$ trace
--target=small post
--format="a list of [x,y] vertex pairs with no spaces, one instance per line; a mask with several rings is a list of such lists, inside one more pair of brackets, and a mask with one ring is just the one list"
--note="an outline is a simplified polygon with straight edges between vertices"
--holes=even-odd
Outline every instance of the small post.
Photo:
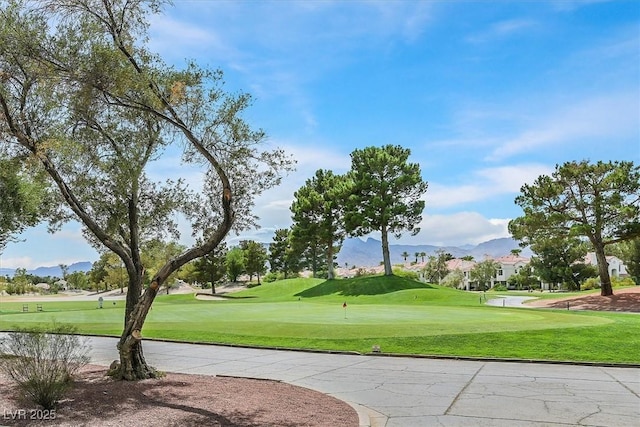
[[567,310],[570,310],[570,303],[571,302],[567,301]]
[[343,304],[344,313],[344,317],[346,320],[347,316],[347,304],[345,301]]

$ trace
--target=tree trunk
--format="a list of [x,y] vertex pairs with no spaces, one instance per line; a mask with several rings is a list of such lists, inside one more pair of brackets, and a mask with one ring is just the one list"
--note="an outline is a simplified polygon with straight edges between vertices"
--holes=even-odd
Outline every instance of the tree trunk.
[[[140,330],[153,300],[153,298],[148,298],[149,288],[141,297],[142,285],[142,269],[133,275],[130,275],[126,302],[126,308],[124,321],[125,326],[119,342],[117,346],[120,358],[119,363],[113,363],[109,372],[109,375],[116,379],[132,380],[155,378],[159,375],[154,368],[148,365],[144,357],[141,340],[142,338]],[[138,305],[139,302],[146,297],[145,301],[147,308]],[[140,325],[139,328],[131,330],[130,325]]]
[[385,275],[389,276],[393,274],[391,265],[389,249],[388,234],[386,227],[383,227],[381,231],[383,259]]
[[597,261],[599,274],[601,285],[601,296],[609,296],[613,295],[613,291],[609,273],[608,264],[604,251],[604,246],[600,245],[596,246],[594,244],[594,249]]
[[328,280],[331,280],[335,278],[334,270],[333,265],[333,246],[332,242],[329,242],[327,249],[327,276]]
[[154,368],[148,365],[144,357],[142,347],[141,341],[137,341],[136,343],[129,347],[120,346],[120,363],[116,367],[115,371],[110,371],[108,374],[117,379],[121,379],[133,381],[142,379],[157,378],[158,376],[158,371]]

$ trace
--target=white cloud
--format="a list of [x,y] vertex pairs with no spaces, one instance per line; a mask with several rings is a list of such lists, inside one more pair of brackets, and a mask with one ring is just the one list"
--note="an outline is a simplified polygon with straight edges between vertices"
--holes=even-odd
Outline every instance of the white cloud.
[[484,43],[512,36],[512,35],[523,32],[532,28],[538,24],[535,21],[526,19],[512,19],[493,23],[489,28],[481,32],[469,36],[466,40],[471,43]]
[[201,27],[174,19],[167,15],[154,15],[150,18],[151,24],[150,46],[153,51],[162,52],[163,56],[180,62],[195,57],[197,53],[205,52],[215,57],[236,58],[240,56],[240,52],[227,42],[210,27]]
[[[487,218],[476,212],[460,212],[448,215],[423,215],[423,219],[420,225],[421,231],[415,237],[405,232],[400,239],[390,236],[390,244],[404,244],[419,245],[426,244],[444,246],[450,245],[457,246],[468,244],[478,244],[493,239],[506,237],[510,236],[507,229],[509,218]],[[254,240],[268,244],[272,239],[276,228],[287,228],[288,226],[282,227],[264,227],[258,230],[249,230],[242,233],[238,236],[230,236],[228,240],[231,244],[236,244],[241,240]],[[363,238],[371,237],[380,240],[380,232],[373,232]]]
[[427,209],[446,208],[489,199],[506,194],[516,194],[525,183],[530,184],[541,175],[548,175],[553,172],[553,168],[540,164],[517,164],[506,166],[478,169],[464,176],[463,181],[456,185],[449,185],[430,182],[425,198]]
[[39,266],[37,262],[33,260],[33,258],[26,256],[22,257],[16,257],[2,258],[0,261],[0,268],[7,268],[14,269],[18,268],[33,269]]
[[520,154],[542,149],[560,146],[571,143],[582,142],[586,139],[597,138],[617,138],[635,134],[640,135],[638,131],[640,122],[638,114],[640,110],[638,94],[626,92],[580,100],[566,107],[555,111],[534,121],[535,125],[525,129],[512,138],[508,138],[491,152],[486,160],[499,160]]
[[444,246],[450,245],[457,246],[468,244],[478,244],[493,239],[506,237],[510,236],[507,229],[507,225],[510,219],[506,218],[487,218],[476,212],[458,212],[450,215],[423,215],[423,219],[420,225],[421,231],[415,236],[403,235],[400,240],[391,239],[393,244],[399,243],[416,245],[425,244]]

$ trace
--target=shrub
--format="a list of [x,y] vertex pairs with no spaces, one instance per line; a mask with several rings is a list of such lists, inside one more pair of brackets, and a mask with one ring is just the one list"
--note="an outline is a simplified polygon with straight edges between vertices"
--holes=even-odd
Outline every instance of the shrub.
[[400,268],[392,268],[392,271],[395,276],[406,278],[412,280],[418,281],[419,279],[417,272],[409,270],[405,270]]
[[20,330],[10,333],[0,347],[0,352],[15,356],[3,359],[0,366],[18,385],[21,390],[35,403],[46,409],[53,409],[64,393],[70,386],[73,375],[90,360],[89,354],[90,348],[86,339],[73,334],[76,328],[66,325],[54,325],[49,332],[42,330]]
[[464,274],[461,269],[456,269],[449,272],[442,281],[440,285],[453,288],[459,288],[464,282]]
[[626,287],[633,286],[636,284],[635,283],[632,278],[628,277],[623,278],[617,277],[613,277],[612,276],[611,281],[613,287]]
[[271,272],[269,272],[262,277],[262,281],[268,283],[274,282],[275,281],[280,280],[278,276],[279,276],[279,273]]
[[374,273],[364,268],[361,267],[357,269],[355,273],[355,277],[359,277],[372,276]]
[[497,291],[502,292],[507,291],[507,286],[503,284],[496,284],[492,289],[493,291]]
[[582,283],[581,289],[584,290],[588,290],[599,289],[600,287],[600,283],[599,278],[590,278],[586,280]]

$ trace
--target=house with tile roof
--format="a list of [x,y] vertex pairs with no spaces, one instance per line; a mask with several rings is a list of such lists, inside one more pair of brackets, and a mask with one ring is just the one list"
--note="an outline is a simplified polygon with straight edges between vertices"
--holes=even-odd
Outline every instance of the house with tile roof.
[[459,288],[466,290],[471,290],[470,272],[476,264],[476,262],[472,261],[457,258],[446,261],[447,269],[451,272],[456,270],[460,270],[463,274],[463,281]]
[[[608,265],[609,274],[611,278],[618,277],[624,278],[629,276],[623,261],[618,258],[614,256],[606,256],[606,258]],[[597,268],[597,261],[596,256],[594,252],[590,252],[585,255],[584,263],[588,265],[592,265]]]
[[506,286],[509,278],[519,272],[521,268],[529,264],[531,258],[524,257],[517,255],[511,254],[493,259],[500,265],[500,267],[497,272],[494,284],[501,284]]

